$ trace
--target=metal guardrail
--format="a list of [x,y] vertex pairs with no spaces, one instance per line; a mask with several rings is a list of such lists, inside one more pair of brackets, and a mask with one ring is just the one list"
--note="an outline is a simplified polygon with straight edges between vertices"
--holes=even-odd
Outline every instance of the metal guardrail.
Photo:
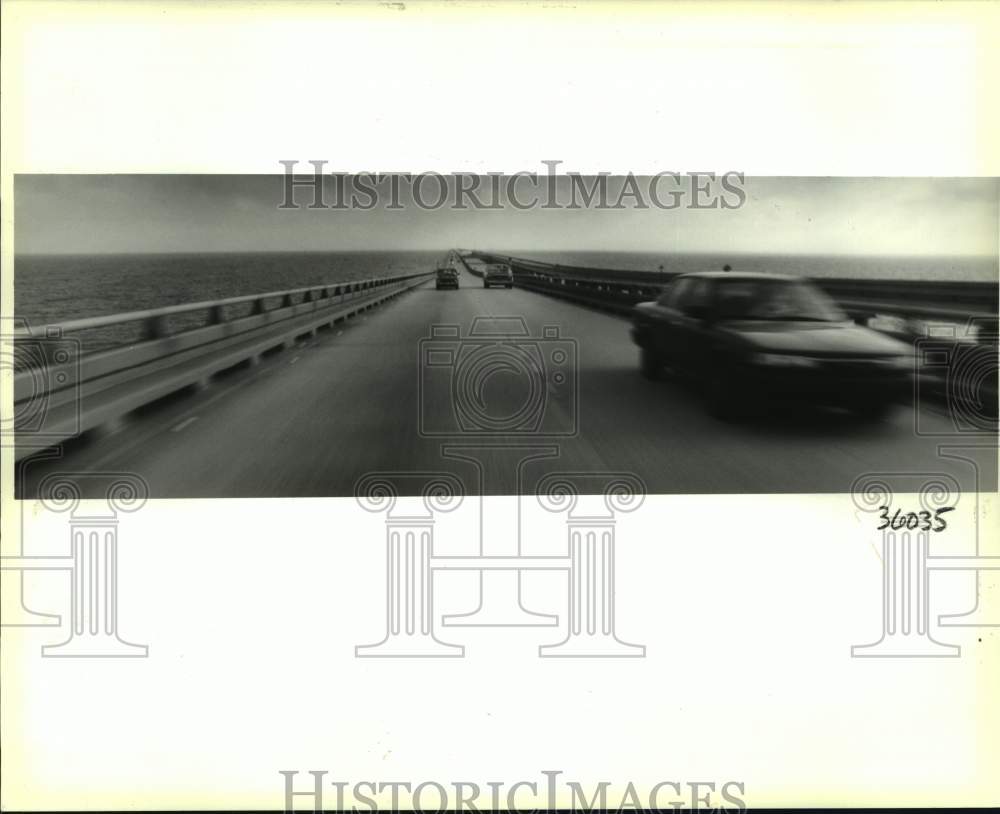
[[[998,290],[996,283],[903,280],[895,281],[837,278],[812,278],[814,282],[834,298],[853,320],[913,345],[918,363],[916,374],[923,391],[944,402],[983,400],[975,409],[995,422],[997,395]],[[515,286],[629,317],[636,303],[656,299],[676,274],[562,266],[491,253],[471,252],[467,256],[482,262],[501,262],[511,265]],[[928,342],[936,345],[936,355],[946,360],[933,362],[925,359]],[[937,322],[938,330],[928,328]]]
[[[975,319],[981,322],[996,319],[998,311],[998,285],[986,282],[918,281],[906,280],[893,281],[841,278],[812,278],[814,282],[834,298],[854,318],[883,314],[927,320],[960,321]],[[664,272],[641,272],[594,268],[575,268],[489,253],[473,252],[469,256],[484,262],[502,262],[511,265],[516,285],[618,313],[629,314],[636,303],[656,298],[677,274]]]
[[[290,345],[298,337],[313,333],[423,283],[434,275],[430,271],[292,289],[69,321],[32,328],[23,327],[13,333],[15,357],[20,363],[14,375],[15,459],[107,423],[135,409],[184,388],[205,383],[213,374],[246,362],[255,363],[266,351]],[[74,333],[128,324],[140,325],[142,339],[86,354]],[[178,326],[172,320],[200,313],[207,318],[195,327]],[[234,314],[242,308],[250,313]]]

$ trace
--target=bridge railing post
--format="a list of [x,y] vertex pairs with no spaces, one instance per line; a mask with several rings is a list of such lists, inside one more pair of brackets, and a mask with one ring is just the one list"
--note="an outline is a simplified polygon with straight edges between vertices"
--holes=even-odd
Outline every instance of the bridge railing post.
[[167,315],[156,315],[146,319],[144,323],[144,334],[146,339],[153,340],[164,338],[170,335],[168,320]]

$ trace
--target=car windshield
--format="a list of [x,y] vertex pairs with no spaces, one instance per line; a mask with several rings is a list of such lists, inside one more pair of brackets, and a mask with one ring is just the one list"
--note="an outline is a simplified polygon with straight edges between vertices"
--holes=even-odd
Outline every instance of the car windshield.
[[735,279],[720,281],[717,287],[716,308],[719,319],[777,320],[792,321],[798,320],[831,322],[847,320],[847,316],[830,297],[810,283],[798,280],[764,279]]

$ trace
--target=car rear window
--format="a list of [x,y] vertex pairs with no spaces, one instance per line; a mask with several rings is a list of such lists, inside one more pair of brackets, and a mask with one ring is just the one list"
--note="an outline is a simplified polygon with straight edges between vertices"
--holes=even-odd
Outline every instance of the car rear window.
[[680,307],[686,298],[686,293],[690,286],[693,282],[693,278],[684,277],[673,281],[667,290],[659,299],[659,303],[667,307],[676,308]]
[[720,319],[801,320],[820,321],[836,321],[846,318],[841,310],[827,295],[810,283],[798,280],[763,279],[759,280],[725,280],[718,283],[716,297],[716,313]]
[[691,311],[694,309],[703,309],[709,306],[711,299],[712,285],[710,280],[702,278],[693,278],[690,285],[685,292],[684,300],[680,307],[683,311]]

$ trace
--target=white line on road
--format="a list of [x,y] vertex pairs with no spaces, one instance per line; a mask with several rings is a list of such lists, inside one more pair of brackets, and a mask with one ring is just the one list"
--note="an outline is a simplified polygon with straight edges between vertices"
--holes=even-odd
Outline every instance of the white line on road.
[[[155,425],[150,431],[138,434],[132,442],[119,447],[112,447],[87,464],[87,471],[99,471],[105,468],[114,461],[121,460],[127,455],[139,448],[166,430],[166,423],[159,425]],[[261,380],[264,376],[273,374],[273,366],[262,362],[253,373],[248,373],[245,377],[226,387],[221,387],[214,394],[199,402],[198,408],[203,410],[209,406],[225,398],[231,397],[235,392],[245,387],[249,384]],[[191,398],[200,398],[195,395]]]
[[198,420],[198,416],[192,416],[171,428],[171,432],[179,432],[181,431],[194,422]]
[[294,364],[299,360],[300,356],[296,356],[290,360],[288,364]]

